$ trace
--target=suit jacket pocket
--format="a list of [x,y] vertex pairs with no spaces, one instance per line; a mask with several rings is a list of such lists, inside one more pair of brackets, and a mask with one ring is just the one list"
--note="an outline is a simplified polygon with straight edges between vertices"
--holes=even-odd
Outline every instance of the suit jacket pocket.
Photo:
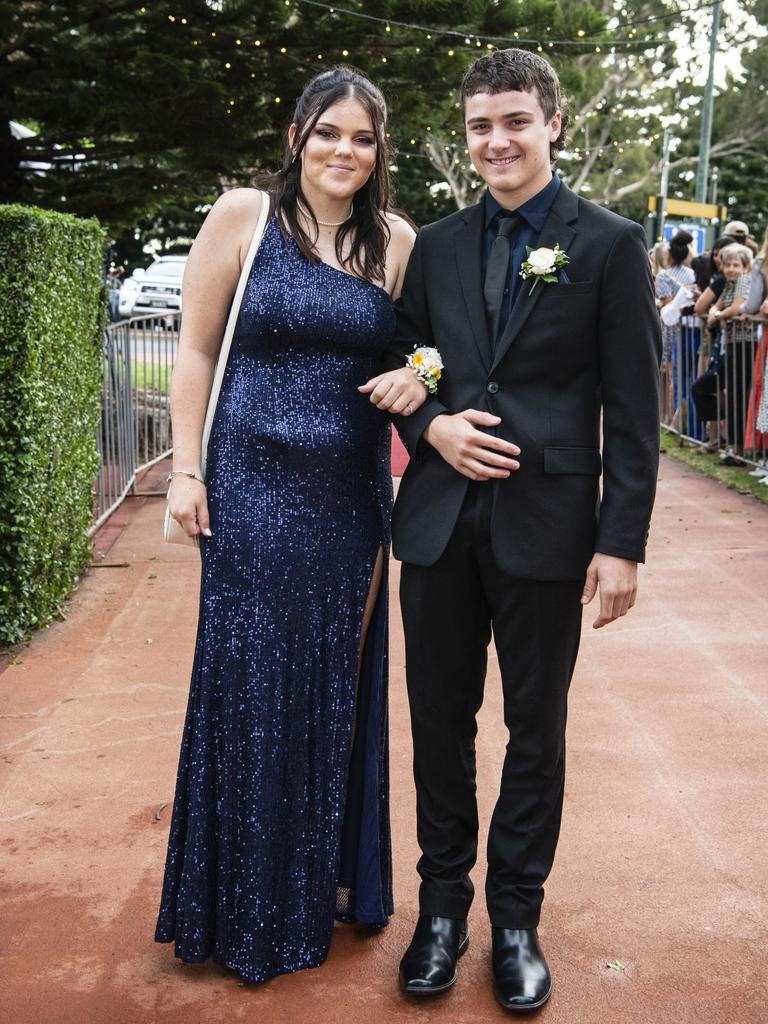
[[600,475],[602,468],[601,454],[598,449],[575,447],[544,447],[544,473],[552,474]]

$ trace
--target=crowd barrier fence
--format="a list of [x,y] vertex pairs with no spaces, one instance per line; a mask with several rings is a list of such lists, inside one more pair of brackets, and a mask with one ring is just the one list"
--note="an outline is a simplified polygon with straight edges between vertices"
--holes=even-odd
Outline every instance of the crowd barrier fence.
[[116,510],[129,493],[135,493],[136,481],[139,474],[167,456],[172,450],[170,407],[170,376],[178,344],[179,316],[163,315],[142,316],[111,324],[105,330],[103,341],[102,409],[97,434],[99,465],[94,490],[94,520],[90,530],[91,535]]
[[[670,363],[661,367],[661,423],[683,441],[693,442],[759,468],[768,468],[768,320],[758,317],[728,320],[723,326],[719,343],[713,343],[702,319],[684,315],[677,330]],[[108,325],[103,338],[102,412],[97,432],[99,467],[95,484],[93,534],[130,493],[134,493],[138,475],[171,453],[170,376],[178,345],[179,317],[164,314],[137,317]]]
[[661,423],[682,440],[698,443],[710,451],[719,451],[722,457],[740,461],[758,468],[768,468],[768,321],[762,317],[731,318],[723,324],[719,339],[712,339],[704,321],[697,317],[683,316],[672,347],[672,360],[661,368]]

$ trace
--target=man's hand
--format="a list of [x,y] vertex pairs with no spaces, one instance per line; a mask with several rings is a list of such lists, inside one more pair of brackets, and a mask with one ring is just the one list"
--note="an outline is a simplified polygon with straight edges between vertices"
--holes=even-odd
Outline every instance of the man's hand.
[[501,421],[499,417],[486,412],[469,409],[454,415],[439,415],[430,422],[424,432],[424,437],[454,469],[473,480],[479,481],[494,478],[507,478],[512,471],[519,469],[519,462],[512,457],[520,454],[519,447],[500,438],[488,434],[476,428],[482,426],[497,426]]
[[626,614],[629,609],[634,606],[637,592],[637,563],[632,561],[596,552],[588,568],[581,603],[585,605],[589,604],[595,596],[599,584],[600,598],[600,612],[593,624],[593,628],[597,629]]
[[399,369],[380,374],[358,388],[361,393],[370,394],[370,401],[383,411],[404,416],[410,415],[418,409],[426,399],[428,392],[426,387],[408,366]]

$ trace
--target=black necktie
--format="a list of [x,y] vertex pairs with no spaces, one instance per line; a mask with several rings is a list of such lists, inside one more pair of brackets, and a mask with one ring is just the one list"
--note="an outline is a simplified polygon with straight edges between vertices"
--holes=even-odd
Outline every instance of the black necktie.
[[484,289],[485,304],[492,348],[495,348],[508,275],[512,238],[521,221],[520,215],[514,212],[500,218],[497,236],[493,243],[486,270]]

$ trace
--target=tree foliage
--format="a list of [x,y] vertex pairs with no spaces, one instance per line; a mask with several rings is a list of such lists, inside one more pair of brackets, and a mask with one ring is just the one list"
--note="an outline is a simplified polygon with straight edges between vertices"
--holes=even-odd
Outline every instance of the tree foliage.
[[[681,14],[676,6],[642,2],[620,4],[634,21],[661,16],[659,38],[667,41],[660,49],[611,56],[592,70],[592,82],[574,94],[579,112],[569,160],[563,164],[567,179],[584,194],[637,220],[643,216],[648,195],[657,193],[662,171],[662,133],[668,127],[672,138],[669,194],[679,199],[694,199],[696,169],[699,159],[704,73],[707,64],[712,5],[698,5]],[[746,219],[749,210],[755,225],[760,205],[765,210],[757,184],[768,172],[768,121],[767,114],[768,61],[765,48],[757,45],[768,4],[761,0],[763,10],[756,6],[737,15],[723,13],[718,41],[720,53],[728,52],[731,67],[741,58],[743,74],[729,74],[724,88],[716,90],[710,168],[720,176],[719,198]]]
[[[349,62],[370,74],[388,96],[400,204],[422,223],[473,200],[481,185],[466,156],[457,91],[464,68],[489,46],[516,44],[541,51],[559,68],[571,113],[571,143],[560,163],[561,174],[583,194],[641,220],[648,194],[657,192],[661,166],[661,132],[666,125],[673,129],[672,192],[693,199],[702,91],[699,69],[712,7],[682,8],[672,0],[369,0],[346,0],[341,9],[312,0],[145,0],[68,0],[56,3],[0,0],[0,127],[13,119],[37,133],[22,140],[0,131],[0,198],[98,217],[108,226],[123,256],[137,258],[149,238],[168,248],[188,246],[209,204],[228,184],[246,184],[278,164],[293,101],[310,75],[337,62]],[[741,52],[749,75],[733,78],[716,99],[713,162],[720,172],[720,193],[740,214],[765,209],[768,119],[765,115],[768,57],[743,30],[743,19],[725,19],[720,44]],[[768,0],[750,0],[751,24],[765,24]]]
[[[220,0],[186,0],[182,5],[160,0],[71,0],[65,3],[0,2],[0,19],[7,42],[0,53],[0,123],[17,120],[38,132],[27,139],[0,139],[0,198],[99,217],[120,240],[124,252],[152,231],[167,239],[192,235],[206,206],[226,184],[249,182],[256,173],[276,166],[292,103],[307,78],[333,63],[351,62],[374,77],[390,100],[394,140],[405,152],[400,160],[401,202],[420,220],[443,211],[445,194],[428,190],[443,181],[439,170],[416,158],[416,140],[430,121],[451,131],[461,127],[455,104],[455,88],[465,67],[485,45],[475,35],[566,35],[575,39],[578,27],[601,28],[605,19],[583,0],[502,0],[383,0],[344,7],[382,20],[377,22],[300,0]],[[399,24],[431,25],[445,31],[431,35]],[[403,167],[405,155],[415,166]]]

